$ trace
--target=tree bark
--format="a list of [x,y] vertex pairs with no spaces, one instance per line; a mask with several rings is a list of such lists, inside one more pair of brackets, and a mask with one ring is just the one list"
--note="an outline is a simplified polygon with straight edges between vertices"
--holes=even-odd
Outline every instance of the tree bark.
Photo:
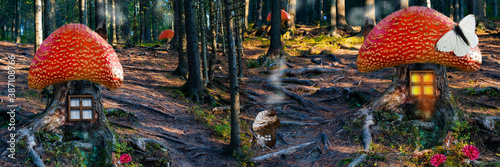
[[230,143],[229,147],[232,154],[236,153],[238,158],[242,154],[241,149],[240,123],[239,116],[240,109],[238,80],[237,73],[237,69],[235,43],[233,39],[233,22],[232,18],[235,16],[231,14],[230,8],[231,10],[231,4],[230,0],[225,0],[225,18],[226,36],[228,53],[229,73],[230,86],[231,110],[231,128]]
[[459,0],[453,0],[453,7],[454,5],[453,10],[454,10],[453,14],[454,12],[454,16],[453,18],[454,22],[459,22],[460,20],[460,7]]
[[345,16],[345,0],[337,0],[337,23],[338,27],[344,30],[348,33],[354,32],[353,31],[352,27],[347,24]]
[[200,6],[201,13],[200,11],[201,17],[201,27],[202,27],[200,31],[201,31],[201,36],[202,52],[202,56],[203,72],[203,76],[204,84],[202,85],[206,86],[208,83],[208,76],[207,57],[207,46],[206,29],[207,25],[206,24],[207,17],[205,11],[205,3],[204,1],[200,1]]
[[431,4],[431,0],[426,0],[426,5],[428,8],[432,8]]
[[245,32],[248,27],[249,14],[250,0],[245,0],[245,6],[244,21],[244,26],[243,30],[245,30]]
[[409,0],[400,0],[400,9],[404,9],[409,7]]
[[[96,16],[95,23],[96,27],[99,27],[99,24],[107,25],[106,24],[105,7],[104,0],[95,0],[95,18]],[[104,27],[100,27],[105,31],[106,31],[106,26],[102,26]],[[97,31],[97,28],[96,29]]]
[[[426,148],[434,146],[444,139],[447,133],[451,128],[454,122],[459,120],[462,116],[461,112],[451,95],[446,74],[446,67],[444,66],[428,63],[430,64],[415,64],[403,65],[396,67],[396,72],[395,77],[392,82],[383,94],[376,99],[372,100],[361,109],[359,111],[377,111],[397,113],[405,116],[404,120],[420,120],[434,123],[438,128],[432,130],[432,134],[436,134],[435,137],[425,137],[420,140],[428,140],[424,143],[430,143],[424,146]],[[420,98],[410,94],[410,71],[417,71],[420,70],[432,70],[435,72],[436,96],[429,98]]]
[[210,33],[212,41],[212,47],[211,54],[208,61],[208,78],[209,82],[213,80],[214,76],[215,66],[215,64],[217,60],[217,42],[218,26],[216,14],[217,12],[215,2],[211,1],[209,3],[210,23],[211,33]]
[[35,0],[35,9],[34,7],[35,14],[34,12],[35,20],[35,46],[34,51],[36,52],[42,43],[43,41],[43,31],[42,12],[42,0]]
[[137,18],[137,1],[135,0],[133,1],[134,5],[133,3],[134,8],[133,19],[133,34],[134,32],[133,39],[133,43],[136,44],[138,43],[139,34]]
[[17,0],[16,3],[17,4],[16,9],[16,14],[14,31],[15,33],[15,39],[16,43],[21,43],[21,39],[20,37],[21,33],[20,28],[21,23],[20,25],[21,17],[21,12],[22,2],[21,0]]
[[291,34],[295,34],[296,30],[295,25],[296,18],[297,0],[290,0],[288,6],[288,11],[291,18],[290,22],[289,20],[288,22],[288,26],[290,30],[293,33]]
[[314,12],[313,10],[314,21],[321,22],[322,20],[322,15],[321,4],[321,0],[314,0]]
[[43,9],[44,17],[44,22],[43,20],[44,26],[44,39],[48,37],[52,32],[56,30],[55,10],[55,0],[44,0],[44,11]]
[[79,12],[80,10],[80,15],[79,20],[80,18],[80,23],[88,26],[87,11],[87,1],[85,0],[80,0],[80,4],[79,4],[80,9]]
[[188,60],[185,53],[186,41],[186,32],[185,34],[186,27],[184,24],[185,13],[184,12],[184,0],[177,0],[177,4],[178,8],[177,7],[178,13],[178,18],[175,19],[178,20],[178,24],[177,22],[176,27],[177,32],[176,33],[178,36],[177,40],[178,52],[178,65],[176,69],[174,70],[173,74],[179,76],[186,78],[188,73]]
[[188,79],[184,87],[185,90],[194,102],[199,102],[203,98],[202,96],[204,92],[202,85],[200,70],[200,62],[198,42],[198,33],[196,29],[194,8],[195,8],[193,0],[185,0],[184,4],[185,16],[186,25],[185,25],[187,41],[187,49],[188,61],[189,65],[188,67],[189,73]]
[[329,36],[338,36],[337,31],[337,16],[336,11],[337,13],[336,6],[336,1],[338,0],[331,0],[330,9],[330,29]]
[[[493,0],[493,10],[495,19],[497,16],[498,18],[498,8],[499,8],[498,4],[498,0]],[[463,0],[460,1],[463,3]]]
[[264,58],[260,60],[261,64],[266,64],[273,63],[279,59],[281,59],[281,46],[282,48],[281,39],[281,17],[280,0],[271,0],[272,4],[271,17],[271,31],[270,29],[271,36],[271,40],[269,49],[267,53]]
[[113,44],[117,43],[117,36],[116,15],[116,0],[111,0],[111,10],[110,14],[111,28],[112,29],[111,32],[112,33],[111,38],[112,36],[111,42],[112,40],[111,44]]
[[262,8],[263,0],[257,0],[256,5],[256,6],[255,23],[253,28],[256,28],[261,27],[263,18],[262,15],[263,15],[262,12]]
[[365,12],[365,17],[369,18],[373,20],[375,20],[375,0],[366,0],[365,3],[365,7],[364,14]]
[[[40,117],[37,117],[24,127],[24,130],[20,130],[19,132],[28,131],[27,135],[34,136],[34,132],[43,132],[62,136],[62,141],[66,142],[77,141],[88,143],[92,143],[97,149],[99,159],[95,162],[91,162],[93,166],[111,166],[112,153],[114,150],[114,136],[112,131],[104,114],[104,109],[102,103],[101,91],[99,85],[86,81],[70,81],[57,84],[54,85],[54,91],[53,98]],[[90,121],[85,121],[71,122],[67,120],[68,106],[68,95],[82,95],[87,94],[93,95],[93,103],[95,114],[92,116],[97,119]]]

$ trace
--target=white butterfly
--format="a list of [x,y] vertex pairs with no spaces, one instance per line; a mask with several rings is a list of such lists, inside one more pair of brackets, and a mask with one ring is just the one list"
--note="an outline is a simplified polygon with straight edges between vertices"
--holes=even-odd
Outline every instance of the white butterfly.
[[471,47],[472,49],[478,45],[478,38],[475,32],[475,20],[474,15],[470,14],[461,20],[455,28],[449,31],[440,38],[436,45],[436,50],[444,52],[449,52],[453,51],[456,56],[460,57],[464,56],[471,51]]

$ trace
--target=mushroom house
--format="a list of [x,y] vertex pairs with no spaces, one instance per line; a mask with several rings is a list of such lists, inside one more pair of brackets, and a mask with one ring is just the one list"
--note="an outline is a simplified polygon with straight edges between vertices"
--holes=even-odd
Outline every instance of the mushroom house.
[[[101,151],[103,157],[111,156],[113,150],[112,146],[114,139],[112,131],[110,129],[104,113],[101,94],[102,85],[112,90],[119,88],[123,81],[123,69],[115,52],[111,46],[100,36],[86,26],[81,24],[68,24],[56,30],[44,40],[31,62],[28,78],[28,82],[29,88],[36,89],[44,89],[52,84],[53,90],[52,99],[49,99],[46,107],[41,116],[35,119],[26,126],[30,131],[27,135],[32,136],[36,132],[41,132],[48,133],[59,136],[63,141],[68,142],[72,141],[85,143]],[[102,158],[104,162],[98,164],[110,164],[112,158]]]
[[457,24],[448,17],[430,8],[416,6],[400,10],[388,16],[379,22],[367,35],[358,55],[356,64],[359,71],[363,73],[374,71],[389,67],[395,67],[395,74],[391,84],[382,95],[366,104],[360,111],[367,116],[376,111],[383,112],[396,113],[402,120],[414,122],[415,126],[434,134],[435,138],[429,139],[428,146],[444,140],[453,123],[459,120],[462,115],[449,89],[448,84],[447,70],[453,68],[466,72],[472,72],[478,70],[481,64],[481,54],[478,45],[478,39],[475,33],[475,20],[471,14]]

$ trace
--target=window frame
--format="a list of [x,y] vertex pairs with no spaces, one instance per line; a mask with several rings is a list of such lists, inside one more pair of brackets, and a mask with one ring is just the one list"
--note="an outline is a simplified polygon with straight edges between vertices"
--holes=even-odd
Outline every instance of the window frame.
[[[68,121],[76,122],[77,121],[91,121],[95,119],[94,117],[95,113],[94,104],[94,100],[93,95],[68,95],[68,109],[67,113]],[[79,119],[71,119],[71,110],[76,110],[77,108],[80,112],[80,116]],[[91,118],[89,119],[83,119],[83,110],[92,110]],[[90,98],[91,100],[91,105],[90,107],[86,107],[82,106],[82,102],[84,98]],[[79,99],[79,106],[77,107],[72,107],[71,104],[71,99],[74,99],[77,98]]]
[[[410,71],[410,77],[409,75],[410,80],[410,84],[409,91],[411,96],[431,98],[436,96],[437,85],[436,84],[436,75],[434,71],[432,70],[419,70],[417,71]],[[430,86],[428,85],[432,85],[433,89],[433,91],[432,95],[428,95],[424,94],[424,86]],[[425,73],[431,73],[432,75],[432,82],[423,82]],[[413,86],[415,85],[419,85],[421,90],[420,89],[421,93],[417,95],[412,94]],[[419,74],[420,76],[420,81],[418,82],[413,82],[412,79],[413,74]]]

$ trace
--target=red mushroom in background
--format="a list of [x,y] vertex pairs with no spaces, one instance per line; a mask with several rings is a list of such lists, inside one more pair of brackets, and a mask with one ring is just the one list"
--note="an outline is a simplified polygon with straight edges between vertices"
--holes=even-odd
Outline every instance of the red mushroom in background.
[[359,72],[369,72],[388,67],[392,67],[404,64],[423,63],[433,63],[456,68],[466,72],[470,72],[478,70],[481,64],[481,55],[478,46],[474,47],[471,52],[462,57],[458,57],[452,52],[441,52],[436,49],[436,44],[444,34],[453,29],[455,23],[448,17],[432,9],[424,7],[412,7],[395,12],[388,16],[378,23],[368,35],[359,51],[357,62]]
[[111,89],[115,89],[121,86],[123,79],[123,69],[114,50],[104,39],[84,25],[80,24],[68,24],[56,30],[48,37],[44,41],[35,55],[31,63],[28,78],[28,86],[33,89],[42,89],[50,85],[66,81],[77,80],[85,80],[104,85]]
[[159,36],[159,40],[169,39],[167,40],[169,40],[173,38],[175,33],[174,32],[173,30],[169,29],[162,31]]
[[[282,22],[286,21],[290,21],[291,20],[291,16],[284,10],[282,8],[281,13],[281,20]],[[266,19],[267,21],[271,21],[271,12],[270,12],[267,17]]]
[[[364,149],[370,149],[371,141],[369,126],[370,120],[383,118],[373,118],[372,112],[387,112],[378,115],[390,114],[398,115],[401,124],[415,126],[424,133],[434,135],[421,138],[420,143],[426,143],[423,147],[429,148],[440,144],[450,130],[455,121],[460,120],[463,115],[459,113],[460,110],[452,95],[448,86],[447,66],[456,68],[463,71],[470,72],[478,70],[481,64],[481,53],[476,41],[473,41],[475,21],[469,17],[458,26],[448,17],[430,8],[414,6],[393,13],[380,21],[366,37],[357,57],[357,68],[362,73],[375,71],[375,76],[388,75],[386,70],[376,71],[387,67],[395,67],[396,69],[391,83],[383,93],[358,110],[362,116],[366,116],[368,133],[364,133]],[[451,31],[456,31],[456,28],[467,28],[466,38],[456,37],[452,38],[445,34]],[[446,46],[436,46],[442,38]],[[374,75],[370,74],[365,76],[369,81]],[[372,83],[367,82],[365,87],[373,87]],[[453,46],[458,42],[462,44]],[[455,53],[458,48],[460,53]],[[455,40],[448,43],[447,40]]]
[[101,84],[111,89],[117,89],[123,82],[123,70],[115,51],[100,35],[82,24],[68,24],[54,31],[42,44],[36,53],[31,63],[28,78],[28,86],[33,89],[41,89],[53,84],[53,94],[48,102],[44,112],[24,126],[25,129],[19,131],[28,131],[19,136],[28,135],[28,139],[33,138],[32,142],[45,141],[36,139],[35,132],[42,132],[63,137],[61,142],[66,144],[83,143],[90,148],[97,148],[98,152],[91,156],[102,157],[102,161],[90,162],[89,166],[112,166],[114,138],[113,130],[109,126],[103,109],[101,87],[95,84]]

